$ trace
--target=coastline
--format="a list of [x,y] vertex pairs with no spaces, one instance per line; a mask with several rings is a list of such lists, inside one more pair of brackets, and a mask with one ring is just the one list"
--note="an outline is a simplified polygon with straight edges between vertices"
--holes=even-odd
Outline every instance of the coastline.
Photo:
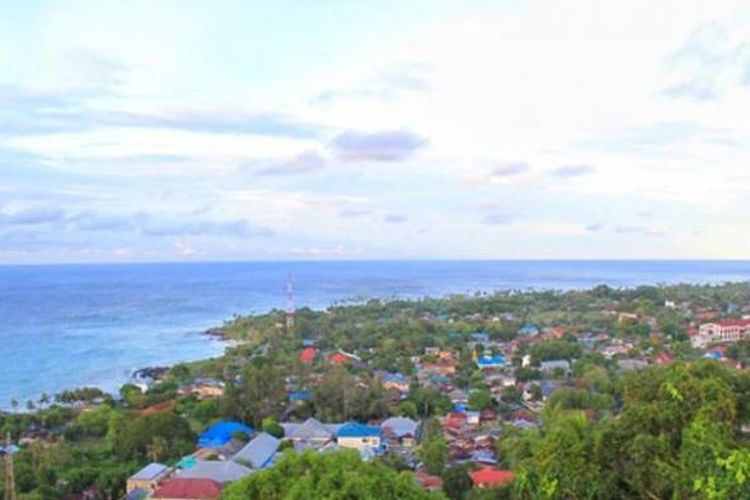
[[[750,275],[750,261],[732,262],[509,261],[455,262],[369,262],[362,266],[344,262],[264,264],[254,263],[225,264],[89,266],[72,267],[3,268],[0,277],[17,285],[4,291],[10,299],[0,306],[0,312],[10,320],[1,341],[12,358],[25,360],[0,369],[0,377],[9,382],[0,394],[0,405],[6,409],[14,396],[22,407],[26,399],[37,399],[42,392],[58,392],[70,387],[97,386],[115,393],[138,369],[199,361],[222,356],[226,348],[237,344],[221,330],[224,323],[236,317],[236,313],[259,315],[281,307],[284,302],[283,282],[291,269],[299,290],[298,305],[316,310],[360,304],[367,298],[409,300],[501,291],[577,290],[605,282],[616,288],[684,283],[714,284],[746,281]],[[64,279],[70,300],[62,300],[57,285]],[[91,356],[92,364],[81,361]],[[48,304],[42,311],[37,304]]]

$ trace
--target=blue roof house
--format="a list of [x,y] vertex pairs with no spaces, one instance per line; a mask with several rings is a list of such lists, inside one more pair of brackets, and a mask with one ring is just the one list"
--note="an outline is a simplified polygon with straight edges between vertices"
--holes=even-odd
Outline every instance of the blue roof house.
[[704,358],[711,359],[717,361],[723,360],[723,356],[720,352],[711,350],[713,351],[709,351],[704,354]]
[[483,355],[477,359],[476,364],[480,369],[485,368],[492,368],[503,367],[505,364],[505,357],[501,355],[497,355],[491,356],[487,355]]
[[348,422],[341,427],[337,433],[337,442],[340,448],[355,448],[361,452],[364,448],[371,448],[376,451],[382,450],[383,438],[383,434],[381,428],[376,426],[371,426],[355,422]]
[[304,391],[299,391],[291,392],[287,395],[290,401],[307,401],[311,399],[312,395],[311,391],[306,390]]
[[489,341],[489,336],[488,334],[484,332],[479,331],[473,334],[472,335],[472,339],[477,342],[481,343],[485,343]]
[[233,435],[238,432],[242,432],[250,438],[253,434],[253,429],[242,423],[234,421],[220,421],[209,428],[199,436],[198,445],[204,448],[219,448],[224,446],[231,441]]
[[520,330],[519,328],[518,334],[520,335],[531,336],[535,336],[539,334],[539,330],[535,325],[531,324],[525,324]]

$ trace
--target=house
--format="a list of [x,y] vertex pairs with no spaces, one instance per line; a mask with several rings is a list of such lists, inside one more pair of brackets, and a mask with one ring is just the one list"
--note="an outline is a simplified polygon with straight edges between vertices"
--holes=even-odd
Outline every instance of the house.
[[433,356],[437,357],[440,351],[440,347],[425,347],[424,352],[425,356]]
[[533,386],[539,386],[539,393],[541,394],[542,400],[546,400],[554,391],[562,385],[560,381],[554,380],[546,380],[531,381],[524,383],[523,399],[527,401],[533,399]]
[[272,464],[273,459],[279,448],[281,441],[268,433],[262,432],[255,437],[244,446],[232,459],[235,462],[245,465],[254,469],[262,469],[267,467]]
[[239,422],[231,421],[220,421],[212,426],[199,436],[198,445],[203,448],[219,448],[224,446],[231,441],[233,435],[238,432],[243,433],[249,437],[253,435],[253,428]]
[[660,365],[666,365],[671,364],[674,360],[674,359],[670,354],[666,353],[661,353],[656,359],[656,363]]
[[426,363],[422,365],[422,371],[429,375],[438,375],[449,376],[455,374],[456,369],[456,365],[453,363]]
[[453,351],[449,350],[440,350],[437,355],[441,360],[446,361],[452,361],[454,357]]
[[637,321],[638,319],[638,315],[634,313],[633,313],[622,312],[618,314],[618,323],[622,323],[632,321]]
[[539,334],[539,330],[535,325],[531,324],[526,324],[521,328],[519,329],[518,334],[522,336],[535,336]]
[[509,470],[504,470],[487,467],[475,471],[470,474],[471,479],[475,487],[482,488],[492,488],[501,486],[513,482],[514,478],[513,472]]
[[466,411],[466,420],[467,424],[472,425],[479,425],[480,421],[480,412],[478,411]]
[[339,429],[336,435],[338,445],[343,448],[354,448],[359,450],[368,447],[378,449],[382,446],[383,434],[379,427],[371,426],[355,422],[348,422]]
[[480,422],[492,422],[494,423],[498,421],[498,414],[497,410],[491,408],[487,408],[480,411]]
[[489,386],[493,387],[498,386],[501,388],[512,386],[516,384],[516,380],[515,376],[503,373],[494,373],[490,371],[485,372],[484,380]]
[[440,491],[443,486],[443,481],[441,477],[437,476],[433,476],[423,469],[419,469],[414,472],[414,477],[416,481],[423,489],[427,491],[432,492]]
[[165,465],[158,463],[151,463],[140,470],[128,478],[126,485],[126,492],[128,493],[139,489],[148,492],[153,492],[159,482],[169,474],[169,468]]
[[160,485],[150,498],[153,500],[191,500],[195,499],[206,500],[212,500],[220,498],[223,487],[221,483],[207,479],[183,478],[172,477],[168,479]]
[[330,355],[328,359],[332,363],[341,365],[344,364],[352,363],[356,365],[362,365],[362,361],[361,358],[351,353],[346,352],[342,350],[338,350],[338,351]]
[[557,360],[553,360],[543,361],[540,364],[540,370],[546,373],[553,372],[557,370],[562,370],[565,375],[569,374],[571,370],[570,361],[562,359]]
[[613,358],[614,356],[626,354],[630,352],[634,347],[632,343],[620,340],[616,340],[609,344],[605,345],[597,350],[605,357],[609,359]]
[[205,460],[199,459],[192,463],[190,467],[178,471],[175,477],[185,479],[201,479],[210,480],[223,485],[238,480],[251,474],[253,471],[249,468],[239,463],[233,461],[217,460]]
[[707,351],[704,355],[704,358],[710,359],[716,361],[720,361],[724,359],[723,355],[720,351],[716,350],[709,350],[711,351]]
[[410,383],[409,378],[400,373],[386,373],[381,376],[383,387],[387,390],[393,389],[401,392],[408,392],[410,388]]
[[497,460],[493,451],[484,449],[478,449],[471,454],[470,460],[478,464],[491,466],[497,464]]
[[702,348],[714,343],[727,343],[750,338],[750,319],[745,319],[729,318],[701,325],[698,330],[698,333],[691,338],[692,346],[698,348]]
[[557,326],[553,327],[547,327],[542,330],[543,336],[548,339],[560,339],[564,337],[567,332],[566,328],[562,326]]
[[474,341],[478,343],[484,343],[489,342],[489,336],[487,333],[481,332],[477,332],[471,335],[471,336]]
[[464,405],[468,404],[469,395],[467,391],[460,389],[456,388],[447,394],[451,401],[455,405]]
[[309,364],[313,362],[317,355],[317,350],[313,347],[308,347],[303,349],[299,355],[299,360],[304,363],[308,363]]
[[416,438],[419,422],[405,417],[391,417],[382,422],[380,427],[384,437],[388,440],[389,444],[394,445],[398,445],[408,447],[413,447],[416,443]]
[[449,427],[462,427],[467,421],[467,415],[464,408],[455,409],[446,415],[444,419],[444,424]]
[[300,402],[309,401],[312,397],[312,391],[293,391],[288,394],[288,400],[295,402]]
[[640,369],[644,368],[648,366],[648,362],[640,359],[621,359],[617,361],[617,365],[620,370],[627,371],[631,371]]
[[206,378],[197,379],[193,385],[191,392],[196,395],[200,399],[206,399],[223,397],[225,390],[225,386],[224,382],[218,380]]
[[349,358],[342,353],[341,352],[337,352],[332,354],[329,356],[329,361],[332,363],[341,365],[349,362]]
[[488,368],[494,368],[503,367],[505,364],[505,357],[501,355],[494,355],[490,356],[488,355],[484,355],[479,357],[476,361],[477,367],[481,369]]
[[336,434],[343,424],[324,424],[313,418],[308,418],[304,423],[280,423],[285,432],[284,439],[293,442],[295,449],[301,449],[310,448],[319,449],[331,442],[335,441]]

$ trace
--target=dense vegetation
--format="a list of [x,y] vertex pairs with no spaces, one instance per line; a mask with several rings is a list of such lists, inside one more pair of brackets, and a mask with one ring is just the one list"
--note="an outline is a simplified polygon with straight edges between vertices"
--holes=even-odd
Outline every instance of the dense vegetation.
[[408,474],[400,473],[378,462],[363,462],[355,450],[343,450],[335,453],[319,453],[311,451],[298,454],[288,452],[274,467],[252,475],[229,486],[222,497],[227,500],[242,500],[250,498],[260,498],[268,500],[305,500],[314,498],[343,499],[382,500],[397,499],[416,500],[442,497],[430,494],[420,489]]
[[540,430],[520,433],[501,441],[501,450],[509,465],[517,471],[517,493],[520,498],[750,498],[750,449],[741,424],[748,421],[748,398],[750,394],[750,376],[720,366],[713,362],[704,361],[652,368],[626,375],[617,394],[623,398],[623,409],[616,414],[609,411],[599,415],[588,389],[573,389],[574,393],[556,399],[547,406],[543,426]]

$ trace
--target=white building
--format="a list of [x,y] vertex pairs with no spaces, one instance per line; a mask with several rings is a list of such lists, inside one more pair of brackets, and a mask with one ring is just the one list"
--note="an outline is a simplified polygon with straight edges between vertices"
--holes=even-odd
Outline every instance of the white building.
[[701,325],[697,334],[691,338],[691,342],[694,347],[701,348],[705,347],[710,344],[719,343],[728,343],[737,341],[743,339],[750,338],[750,319],[726,319]]

